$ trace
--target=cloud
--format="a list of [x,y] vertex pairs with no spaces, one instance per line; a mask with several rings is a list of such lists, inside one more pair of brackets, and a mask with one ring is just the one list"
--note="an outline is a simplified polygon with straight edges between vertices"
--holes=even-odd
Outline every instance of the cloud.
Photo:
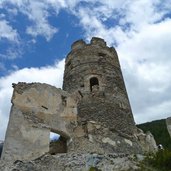
[[[165,0],[165,3],[163,4],[160,0],[143,0],[137,1],[125,0],[116,0],[114,1],[110,0],[106,1],[100,0],[87,0],[83,1],[77,0],[41,0],[43,1],[36,0],[32,0],[26,1],[18,0],[14,1],[10,0],[2,0],[0,4],[4,6],[8,11],[13,11],[16,15],[17,11],[18,11],[27,16],[32,23],[27,27],[26,32],[34,37],[36,37],[40,35],[45,37],[48,42],[58,31],[58,29],[51,25],[48,19],[53,15],[58,15],[59,11],[63,9],[75,15],[80,19],[80,23],[85,29],[86,33],[85,35],[90,37],[93,34],[100,34],[98,33],[108,25],[103,23],[109,19],[113,19],[113,23],[110,30],[111,33],[115,33],[119,32],[120,35],[126,29],[130,29],[129,32],[131,35],[132,31],[138,31],[142,29],[147,25],[156,22],[160,22],[163,18],[163,17],[169,13],[171,7],[164,5],[169,4],[168,0]],[[13,5],[12,9],[8,9],[8,4]],[[86,26],[90,26],[90,28],[86,30]],[[92,18],[94,22],[90,22]],[[112,36],[112,38],[116,38],[116,36]]]
[[10,26],[9,22],[4,19],[0,19],[0,40],[5,39],[6,39],[13,42],[18,43],[18,38],[19,36],[16,30],[11,27],[13,26]]
[[[0,43],[7,42],[8,42],[9,46],[6,50],[1,49],[5,52],[1,53],[0,54],[0,58],[9,59],[14,59],[21,56],[22,54],[22,48],[20,40],[20,36],[16,29],[13,28],[7,20],[6,21],[4,16],[0,17]],[[2,70],[2,65],[5,65],[1,63],[1,67],[0,67]]]
[[[51,38],[52,38],[55,33],[57,33],[58,29],[49,24],[48,18],[51,15],[50,10],[52,10],[50,2],[49,2],[46,0],[41,1],[37,0],[22,1],[22,0],[13,1],[11,0],[5,0],[7,1],[2,1],[1,4],[3,4],[5,9],[9,12],[11,12],[11,11],[16,14],[15,15],[19,12],[26,16],[31,22],[31,24],[27,26],[26,33],[29,34],[34,37],[41,36],[45,37],[48,42]],[[14,7],[10,9],[9,9],[9,5],[11,5]],[[51,2],[52,4],[52,1]]]
[[169,111],[171,107],[171,95],[167,93],[171,87],[171,77],[170,73],[171,63],[170,57],[171,49],[170,51],[171,33],[170,29],[171,20],[167,19],[160,22],[161,23],[150,24],[143,29],[139,33],[135,33],[132,37],[127,39],[124,43],[118,45],[117,49],[119,54],[125,78],[130,99],[132,105],[135,118],[138,123],[149,121],[153,119],[159,119],[167,117],[171,115]]
[[0,140],[3,140],[4,138],[7,125],[9,116],[10,109],[11,103],[10,105],[10,101],[12,94],[13,89],[12,88],[12,83],[23,82],[36,82],[47,83],[55,86],[59,88],[60,87],[62,87],[63,78],[64,64],[64,58],[63,60],[56,62],[54,66],[50,66],[39,68],[23,68],[23,69],[11,72],[12,73],[7,76],[3,77],[0,78],[0,102],[0,126],[1,124],[0,131]]
[[43,2],[37,1],[30,1],[29,6],[27,11],[24,11],[24,12],[28,17],[32,22],[33,20],[33,25],[28,27],[26,31],[26,32],[34,37],[37,37],[39,35],[43,35],[46,39],[48,41],[52,38],[55,33],[57,33],[58,29],[54,27],[49,24],[47,18],[49,17],[48,8],[47,4]]
[[128,23],[131,25],[131,29],[138,31],[142,29],[147,25],[152,23],[160,21],[166,12],[167,11],[162,10],[158,10],[158,6],[162,5],[161,4],[161,2],[157,0],[142,0],[138,1],[130,2],[132,1],[126,1],[123,8],[120,12],[122,12],[123,18],[121,18],[120,23],[120,24],[124,25]]

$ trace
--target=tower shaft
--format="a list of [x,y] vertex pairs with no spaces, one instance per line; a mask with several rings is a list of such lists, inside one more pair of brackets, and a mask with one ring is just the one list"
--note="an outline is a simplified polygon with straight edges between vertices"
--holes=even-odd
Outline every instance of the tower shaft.
[[82,99],[78,106],[78,117],[82,120],[88,121],[92,120],[97,121],[103,123],[111,129],[116,130],[130,134],[134,132],[135,125],[131,109],[126,90],[117,54],[114,48],[106,46],[106,42],[102,39],[93,37],[90,44],[87,44],[82,40],[75,42],[72,46],[72,50],[68,55],[66,59],[64,78],[63,89],[69,92],[78,91],[82,94]]

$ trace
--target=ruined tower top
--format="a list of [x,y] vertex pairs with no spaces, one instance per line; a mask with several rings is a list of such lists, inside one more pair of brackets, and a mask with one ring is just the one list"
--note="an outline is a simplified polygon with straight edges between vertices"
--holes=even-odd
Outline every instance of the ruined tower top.
[[[107,77],[108,73],[104,73],[110,70],[113,70],[113,66],[114,67],[120,68],[120,66],[117,54],[114,48],[112,47],[108,47],[103,39],[95,37],[93,37],[90,42],[90,44],[86,44],[83,40],[79,40],[73,43],[71,47],[71,51],[68,55],[66,59],[65,66],[63,89],[70,92],[80,89],[80,87],[84,87],[87,91],[88,93],[89,88],[84,85],[84,83],[88,86],[86,83],[85,79],[88,79],[85,77],[90,77],[94,75],[94,77],[108,78]],[[104,86],[105,85],[100,85],[103,87],[101,87],[103,90]],[[98,80],[99,81],[102,79]]]
[[[100,38],[94,37],[91,39],[91,43],[90,44],[92,45],[104,47],[106,46],[106,42],[102,39]],[[86,44],[82,39],[80,40],[79,40],[73,43],[71,47],[73,51],[74,50],[77,49],[82,48],[87,45]]]

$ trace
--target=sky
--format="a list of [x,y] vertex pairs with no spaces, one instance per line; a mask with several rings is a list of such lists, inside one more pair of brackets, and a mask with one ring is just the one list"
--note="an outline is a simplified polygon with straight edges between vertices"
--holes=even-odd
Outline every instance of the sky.
[[126,86],[134,117],[136,123],[142,123],[154,120],[166,118],[171,116],[171,56],[171,5],[170,0],[0,0],[0,140],[4,139],[6,129],[8,121],[11,104],[12,88],[12,83],[23,82],[36,82],[47,83],[58,87],[62,86],[64,67],[64,60],[70,49],[72,43],[79,39],[83,39],[88,43],[92,37],[99,37],[105,39],[108,46],[113,46],[117,50]]

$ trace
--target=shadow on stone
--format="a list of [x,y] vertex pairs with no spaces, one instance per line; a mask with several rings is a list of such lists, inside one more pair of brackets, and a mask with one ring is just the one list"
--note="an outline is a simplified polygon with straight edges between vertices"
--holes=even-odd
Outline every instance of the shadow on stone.
[[58,153],[67,153],[67,139],[64,137],[60,136],[59,139],[51,140],[50,144],[49,145],[49,153],[52,155],[54,155]]
[[0,157],[1,159],[1,155],[3,147],[3,143],[0,143]]

